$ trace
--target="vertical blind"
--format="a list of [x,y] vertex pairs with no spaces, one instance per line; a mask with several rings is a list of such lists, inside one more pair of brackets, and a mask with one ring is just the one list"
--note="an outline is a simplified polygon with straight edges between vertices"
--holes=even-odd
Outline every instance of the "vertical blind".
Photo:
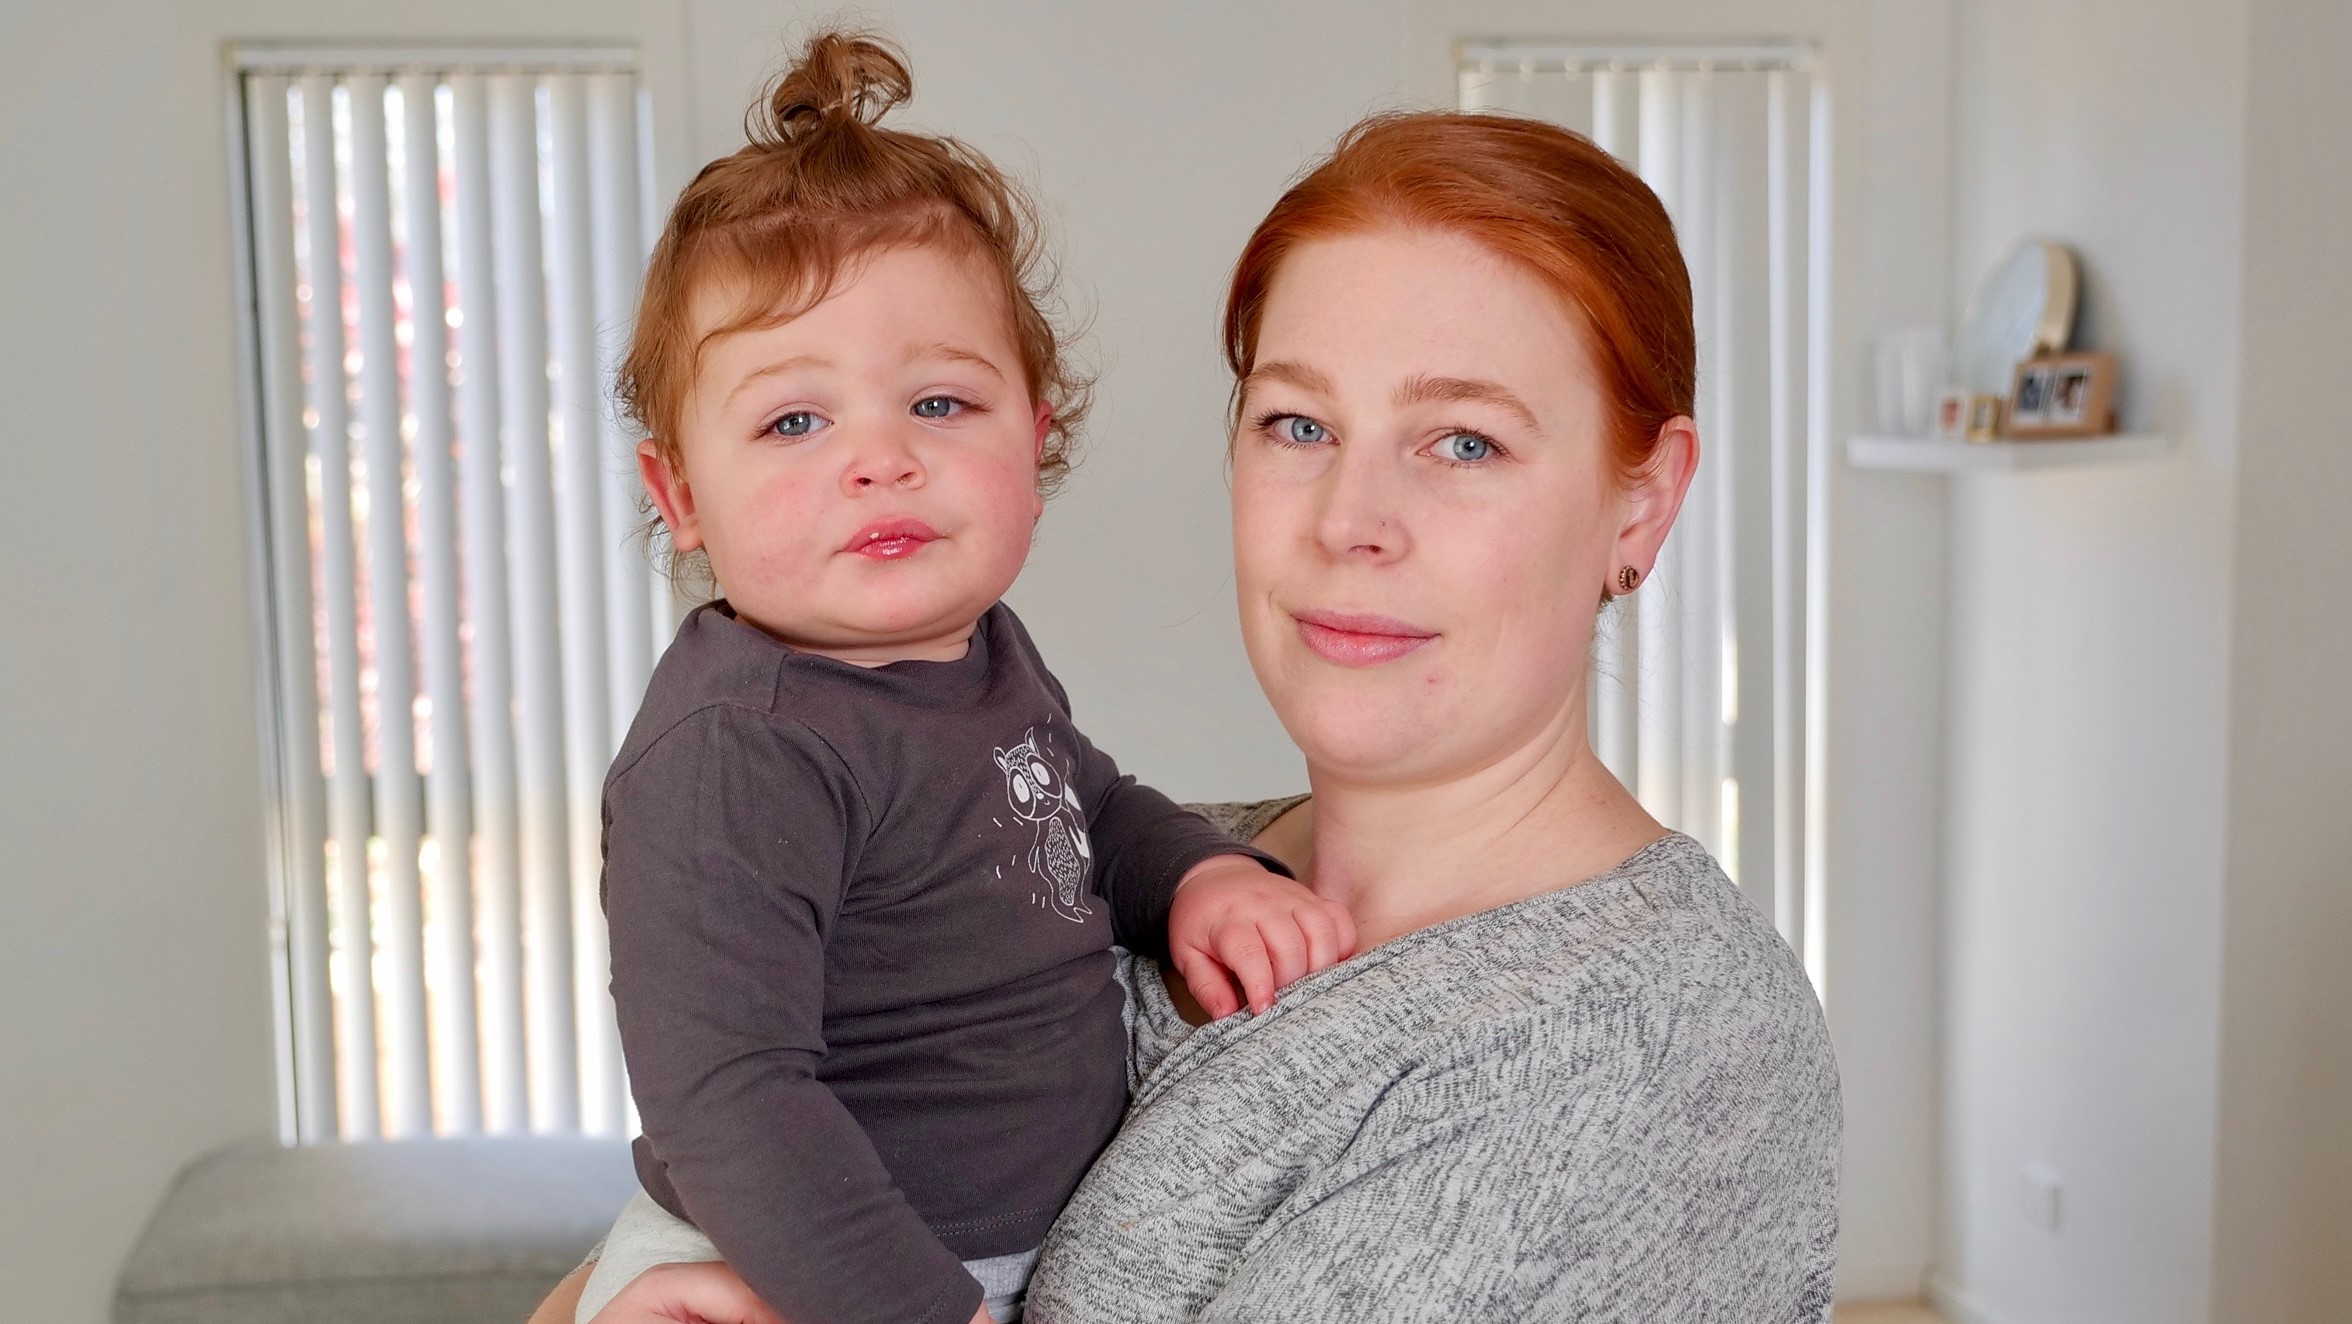
[[630,1127],[598,903],[600,781],[674,619],[671,595],[636,543],[635,440],[608,406],[610,376],[627,334],[650,230],[643,105],[627,50],[462,52],[242,51],[239,58],[244,237],[268,612],[286,1131],[299,1140],[564,1131],[616,1134]]
[[1703,462],[1652,578],[1603,614],[1593,663],[1589,713],[1596,752],[1658,819],[1701,840],[1802,954],[1819,984],[1819,877],[1807,771],[1820,765],[1814,700],[1821,627],[1821,489],[1827,457],[1827,94],[1808,48],[1783,43],[1742,46],[1597,46],[1490,41],[1456,49],[1460,105],[1540,117],[1585,134],[1641,175],[1671,213],[1690,273],[1699,352],[1698,422]]

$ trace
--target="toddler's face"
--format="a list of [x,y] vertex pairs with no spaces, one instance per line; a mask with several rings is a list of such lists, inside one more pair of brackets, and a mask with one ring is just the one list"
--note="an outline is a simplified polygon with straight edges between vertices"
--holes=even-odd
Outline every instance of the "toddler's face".
[[[715,577],[738,614],[795,647],[868,665],[918,658],[946,661],[963,655],[973,623],[1009,588],[1026,558],[1042,503],[1036,487],[1037,461],[1049,414],[1031,398],[1002,298],[975,263],[934,247],[881,249],[846,271],[825,300],[781,325],[727,335],[707,345],[683,418],[682,472],[673,473],[646,449],[644,476],[678,551],[706,550]],[[706,329],[729,309],[715,290],[698,322]]]

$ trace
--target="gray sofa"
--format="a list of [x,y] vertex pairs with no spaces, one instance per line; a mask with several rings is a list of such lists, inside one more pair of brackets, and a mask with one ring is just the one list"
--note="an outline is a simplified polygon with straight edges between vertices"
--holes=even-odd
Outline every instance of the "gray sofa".
[[240,1144],[197,1160],[176,1179],[129,1257],[119,1280],[113,1318],[120,1324],[520,1324],[553,1283],[581,1260],[637,1186],[625,1141],[522,1136],[285,1147],[265,1140]]

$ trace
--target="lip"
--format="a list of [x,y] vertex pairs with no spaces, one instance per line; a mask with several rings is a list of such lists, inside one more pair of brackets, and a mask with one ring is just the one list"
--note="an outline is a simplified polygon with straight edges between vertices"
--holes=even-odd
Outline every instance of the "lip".
[[1347,666],[1373,666],[1407,656],[1438,637],[1436,633],[1398,620],[1376,614],[1305,611],[1292,613],[1302,640],[1308,649],[1328,661]]
[[844,553],[885,561],[900,559],[913,555],[942,535],[919,519],[899,518],[872,522],[859,529],[839,550]]

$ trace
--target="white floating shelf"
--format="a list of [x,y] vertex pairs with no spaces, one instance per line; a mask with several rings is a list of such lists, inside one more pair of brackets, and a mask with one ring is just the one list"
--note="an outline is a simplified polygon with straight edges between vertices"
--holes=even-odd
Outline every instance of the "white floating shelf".
[[1945,473],[1999,472],[2141,460],[2161,456],[2167,449],[2166,437],[2156,434],[2116,434],[2095,437],[2060,439],[2004,439],[1979,443],[1920,437],[1864,435],[1850,438],[1847,450],[1849,463],[1856,468]]

